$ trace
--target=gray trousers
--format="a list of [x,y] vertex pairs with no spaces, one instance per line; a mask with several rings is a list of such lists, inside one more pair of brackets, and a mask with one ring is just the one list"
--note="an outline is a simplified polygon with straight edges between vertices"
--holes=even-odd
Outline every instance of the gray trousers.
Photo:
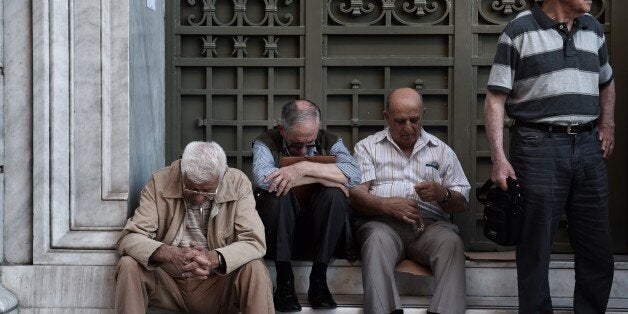
[[402,305],[397,289],[394,274],[394,270],[397,263],[406,258],[431,267],[434,275],[435,283],[434,291],[428,311],[440,313],[464,313],[466,306],[466,283],[464,245],[458,234],[457,226],[447,221],[437,221],[429,219],[424,219],[427,226],[423,233],[419,233],[413,229],[411,225],[393,219],[384,218],[375,220],[369,220],[360,225],[357,231],[357,239],[361,245],[362,273],[364,293],[364,313],[389,313],[397,309],[402,309]]

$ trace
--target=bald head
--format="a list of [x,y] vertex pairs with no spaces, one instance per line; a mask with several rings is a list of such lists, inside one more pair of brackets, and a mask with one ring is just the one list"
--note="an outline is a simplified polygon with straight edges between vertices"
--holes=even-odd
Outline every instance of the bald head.
[[418,106],[418,110],[421,111],[422,109],[422,96],[414,89],[405,87],[397,89],[390,93],[386,103],[385,110],[387,112],[395,110],[397,105]]

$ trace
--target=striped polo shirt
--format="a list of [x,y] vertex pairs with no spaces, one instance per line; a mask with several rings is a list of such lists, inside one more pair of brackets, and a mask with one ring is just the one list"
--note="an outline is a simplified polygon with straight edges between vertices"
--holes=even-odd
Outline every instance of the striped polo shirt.
[[585,14],[575,19],[571,31],[568,31],[565,23],[557,23],[541,10],[542,1],[537,1],[532,9],[521,13],[506,26],[499,40],[487,87],[490,90],[507,93],[508,97],[505,109],[509,117],[528,122],[542,122],[556,124],[583,123],[594,120],[599,114],[599,89],[609,84],[612,80],[613,73],[608,61],[608,56],[603,29],[599,22],[590,14]]
[[442,211],[437,202],[427,202],[420,199],[414,190],[416,184],[426,181],[433,181],[461,194],[469,201],[470,186],[461,165],[454,151],[447,145],[436,137],[426,132],[422,128],[420,137],[416,142],[410,157],[407,157],[393,140],[388,127],[362,140],[355,145],[354,155],[362,174],[361,183],[370,182],[369,193],[379,197],[404,197],[414,199],[422,210],[427,211],[444,218],[449,218],[450,214]]

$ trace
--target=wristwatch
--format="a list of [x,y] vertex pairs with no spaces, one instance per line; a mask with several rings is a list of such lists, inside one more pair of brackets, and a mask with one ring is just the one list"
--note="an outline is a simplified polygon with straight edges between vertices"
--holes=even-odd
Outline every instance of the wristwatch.
[[445,197],[442,201],[438,202],[441,204],[446,203],[450,201],[452,197],[452,193],[450,189],[446,188],[446,193]]

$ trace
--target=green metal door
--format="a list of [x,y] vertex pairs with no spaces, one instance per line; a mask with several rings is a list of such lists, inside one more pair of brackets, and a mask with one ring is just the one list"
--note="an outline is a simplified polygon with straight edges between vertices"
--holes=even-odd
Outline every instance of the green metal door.
[[[406,86],[420,90],[428,107],[423,126],[454,148],[473,187],[478,186],[490,176],[490,160],[483,119],[483,105],[487,79],[498,37],[506,22],[533,4],[533,0],[312,0],[308,1],[276,0],[184,0],[167,2],[167,40],[168,132],[167,155],[170,161],[179,158],[186,143],[193,140],[215,140],[226,149],[230,165],[251,173],[251,142],[261,132],[276,125],[281,107],[287,101],[303,97],[320,104],[323,114],[323,127],[340,135],[349,148],[368,135],[382,129],[384,125],[382,112],[386,94],[395,88]],[[470,212],[454,217],[469,250],[503,250],[482,237],[482,211],[475,201],[473,188]],[[610,33],[609,1],[594,1],[593,11]],[[555,251],[569,251],[562,224]]]

